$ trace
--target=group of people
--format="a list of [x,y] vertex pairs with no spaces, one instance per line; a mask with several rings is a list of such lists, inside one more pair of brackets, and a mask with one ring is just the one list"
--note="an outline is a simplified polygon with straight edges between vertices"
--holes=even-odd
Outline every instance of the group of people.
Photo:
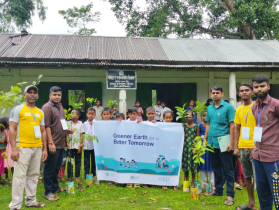
[[[214,152],[209,152],[209,157],[211,166],[214,172],[215,191],[210,194],[214,196],[223,196],[224,187],[225,182],[227,186],[227,198],[224,205],[233,205],[234,201],[234,185],[235,181],[234,172],[235,168],[233,155],[239,157],[246,182],[249,202],[241,206],[235,208],[239,210],[244,209],[256,209],[254,193],[254,185],[255,181],[261,210],[272,210],[273,201],[276,209],[279,209],[278,190],[278,186],[279,178],[278,173],[279,161],[279,100],[272,98],[269,94],[270,87],[269,82],[269,78],[265,75],[257,75],[252,78],[252,85],[244,81],[240,86],[238,94],[242,101],[242,105],[238,107],[235,111],[232,105],[222,100],[224,95],[222,87],[217,85],[211,88],[211,96],[213,103],[207,108],[207,112],[205,120],[205,133],[204,140],[214,148]],[[218,137],[230,135],[230,142],[226,149],[226,152],[221,152],[218,140]],[[258,98],[254,101],[251,99],[254,94]],[[197,171],[192,170],[193,173]]]
[[[199,171],[203,184],[209,179],[216,189],[206,195],[213,196],[222,196],[225,182],[227,187],[227,197],[224,204],[230,206],[234,204],[235,165],[234,156],[239,157],[246,182],[249,200],[247,204],[238,207],[235,209],[256,209],[254,193],[255,180],[260,204],[262,210],[271,210],[274,201],[277,210],[279,205],[278,193],[279,177],[278,173],[279,163],[279,155],[278,151],[279,145],[279,101],[268,94],[270,88],[268,76],[262,75],[257,75],[252,78],[252,85],[246,82],[241,83],[238,93],[242,101],[242,105],[235,110],[232,105],[222,99],[224,95],[222,87],[217,85],[211,88],[211,95],[212,101],[207,102],[207,110],[201,114],[202,122],[197,125],[196,120],[197,116],[193,110],[195,101],[190,102],[184,125],[185,137],[182,158],[182,169],[185,175],[185,179],[189,181],[189,172],[192,172],[192,187],[194,183],[195,176]],[[96,106],[88,108],[86,115],[88,119],[85,123],[79,122],[80,110],[72,110],[70,127],[65,120],[65,116],[61,102],[62,92],[60,88],[56,86],[50,88],[49,101],[40,109],[35,106],[38,97],[38,88],[32,85],[26,87],[24,91],[25,103],[14,107],[8,119],[0,119],[0,143],[1,153],[6,148],[9,162],[5,163],[0,161],[0,172],[4,173],[6,168],[13,167],[12,200],[9,206],[10,209],[20,209],[23,201],[23,191],[26,191],[25,205],[29,207],[46,207],[43,203],[36,201],[36,191],[40,169],[41,161],[45,162],[43,173],[44,186],[45,190],[44,198],[50,201],[57,201],[59,196],[53,195],[67,190],[58,186],[58,175],[63,169],[62,163],[65,158],[65,148],[68,148],[67,155],[75,159],[75,181],[79,181],[82,149],[84,152],[84,176],[92,173],[97,184],[94,148],[92,140],[93,136],[93,126],[94,120],[125,120],[125,114],[117,112],[117,107],[100,107],[101,101],[97,101]],[[173,122],[173,112],[166,107],[166,103],[157,100],[155,107],[150,106],[146,110],[147,121],[154,123],[159,121],[168,122]],[[214,152],[207,152],[203,157],[206,163],[198,165],[193,160],[194,152],[192,148],[196,136],[200,136],[209,145],[213,147]],[[128,109],[128,121],[141,122],[143,113],[140,103],[136,101],[135,106]],[[225,152],[221,152],[218,137],[230,135],[230,142]],[[68,179],[73,177],[73,169],[70,160],[68,164]],[[257,97],[256,101],[251,101],[254,93]],[[138,188],[140,184],[134,184],[134,188]],[[127,187],[132,187],[132,184],[127,183]]]

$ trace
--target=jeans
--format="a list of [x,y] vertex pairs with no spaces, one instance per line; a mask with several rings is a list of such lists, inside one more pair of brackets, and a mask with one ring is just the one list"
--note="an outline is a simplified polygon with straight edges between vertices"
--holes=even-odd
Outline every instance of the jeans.
[[58,173],[60,169],[62,163],[63,157],[63,150],[65,149],[56,149],[56,152],[53,154],[50,153],[48,149],[48,157],[45,163],[43,174],[44,183],[45,189],[45,195],[54,193],[60,189],[58,183]]
[[[279,170],[279,161],[275,162],[263,162],[254,159],[254,166],[256,177],[256,183],[258,196],[261,209],[262,210],[272,210],[273,201],[274,202],[276,210],[278,210],[279,208],[278,189],[279,191],[279,180],[278,176],[276,179],[276,174],[279,175],[278,168]],[[275,190],[276,191],[276,195],[274,195]],[[275,163],[276,165],[278,167],[275,167]]]
[[[91,174],[93,174],[93,177],[96,176],[96,169],[95,158],[94,149],[92,150],[84,150],[84,167],[85,173],[84,175],[86,179],[86,175],[90,174],[90,167],[91,169]],[[91,161],[91,168],[90,165],[90,159]]]
[[234,175],[233,158],[233,153],[231,152],[221,152],[220,149],[214,148],[214,153],[212,152],[209,153],[210,162],[214,172],[215,180],[215,189],[216,187],[215,193],[218,197],[223,195],[223,186],[227,181],[227,196],[234,198],[235,193],[234,190],[234,185],[235,179]]
[[[76,178],[80,177],[81,160],[81,154],[83,153],[78,153],[78,149],[69,149],[69,157],[74,158],[75,160],[75,176]],[[72,162],[68,162],[68,166],[67,171],[68,178],[72,178],[73,176],[73,167],[71,163]]]

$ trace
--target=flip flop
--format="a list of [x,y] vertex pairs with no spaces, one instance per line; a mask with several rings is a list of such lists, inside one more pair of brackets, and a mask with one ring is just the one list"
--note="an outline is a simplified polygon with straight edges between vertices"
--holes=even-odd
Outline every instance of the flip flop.
[[132,184],[127,184],[126,187],[128,188],[132,188]]
[[54,193],[67,192],[67,189],[63,188],[59,188],[59,190],[58,190]]
[[134,184],[134,188],[140,188],[140,185],[138,184]]
[[39,202],[38,201],[37,205],[30,206],[26,206],[27,208],[31,207],[38,208],[43,208],[47,206],[43,203]]
[[239,207],[241,210],[256,210],[257,208],[256,207],[251,209],[252,208],[249,208],[247,204],[243,204],[245,205],[238,206],[234,209],[238,210]]
[[[223,205],[232,206],[234,204],[234,200],[226,199],[225,203],[226,202],[227,203]],[[227,204],[229,203],[233,203],[231,205]]]
[[[47,194],[49,195],[45,195],[43,196],[46,200],[51,201],[53,202],[59,200],[58,197],[57,197],[52,194]],[[50,200],[50,198],[53,198],[54,200]],[[55,199],[56,199],[57,200],[55,200]]]

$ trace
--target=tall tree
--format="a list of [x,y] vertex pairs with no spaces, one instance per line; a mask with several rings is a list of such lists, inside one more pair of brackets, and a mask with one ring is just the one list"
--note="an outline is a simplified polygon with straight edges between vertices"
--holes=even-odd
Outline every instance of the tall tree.
[[27,29],[31,27],[32,25],[32,18],[35,14],[36,13],[38,14],[41,21],[44,21],[46,18],[46,13],[47,7],[44,6],[43,1],[44,0],[1,0],[0,3],[0,12],[1,16],[0,19],[8,24],[14,23],[19,30]]
[[63,16],[63,17],[66,21],[69,27],[73,28],[77,28],[80,29],[73,34],[80,35],[91,35],[97,31],[93,28],[87,28],[87,24],[99,22],[101,13],[99,12],[92,13],[91,11],[93,7],[93,3],[91,2],[90,4],[83,6],[79,7],[81,8],[76,7],[70,8],[67,10],[59,10],[59,14]]
[[127,36],[148,36],[165,37],[172,34],[178,37],[188,37],[199,34],[208,34],[214,37],[232,38],[253,39],[261,39],[259,38],[272,39],[279,38],[279,12],[278,10],[279,0],[146,0],[146,7],[142,8],[137,5],[141,2],[135,0],[108,0],[112,5],[112,9],[120,23],[126,24]]
[[8,19],[2,18],[1,13],[0,15],[0,33],[11,33],[15,32],[15,29],[13,25],[6,20]]

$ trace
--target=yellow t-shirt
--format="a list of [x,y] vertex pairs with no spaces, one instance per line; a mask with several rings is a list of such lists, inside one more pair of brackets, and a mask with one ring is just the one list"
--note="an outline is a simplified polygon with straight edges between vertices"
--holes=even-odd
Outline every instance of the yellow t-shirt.
[[[34,107],[34,108],[29,107],[29,110],[28,108],[25,104],[21,104],[21,105],[15,107],[11,112],[10,116],[9,121],[16,122],[18,123],[17,130],[17,146],[20,147],[42,147],[42,139],[40,138],[35,138],[35,132],[34,127],[37,126],[44,125],[44,116],[43,111],[39,109]],[[35,122],[33,117],[33,116],[35,116]]]
[[[246,106],[242,105],[236,109],[234,123],[242,125],[241,126],[239,139],[238,146],[241,149],[250,149],[254,148],[254,143],[253,138],[254,132],[254,128],[256,125],[256,121],[252,112],[252,106],[254,105],[248,105]],[[242,139],[242,127],[248,127],[250,128],[250,135],[249,140]],[[247,125],[245,126],[245,120],[247,116],[248,108],[249,110],[247,122]],[[243,111],[244,109],[244,113],[243,115]],[[250,110],[249,108],[250,106]],[[245,114],[245,118],[244,116]]]

